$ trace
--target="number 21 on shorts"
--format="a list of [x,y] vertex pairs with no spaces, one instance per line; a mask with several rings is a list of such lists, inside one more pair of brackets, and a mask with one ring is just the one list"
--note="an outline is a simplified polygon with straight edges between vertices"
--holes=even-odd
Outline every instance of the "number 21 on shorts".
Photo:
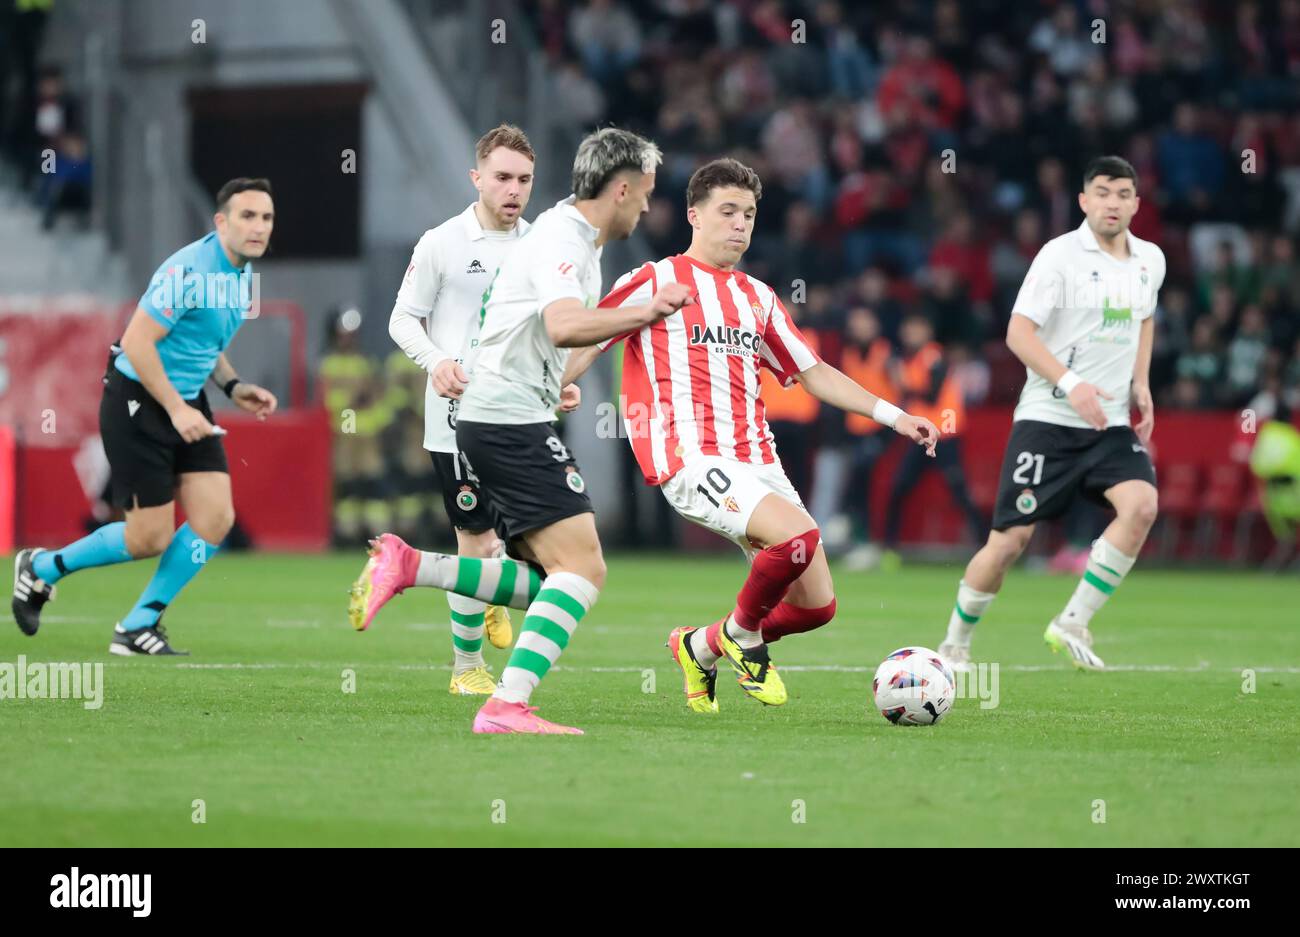
[[[1016,484],[1036,486],[1041,483],[1044,463],[1044,455],[1036,454],[1026,451],[1021,451],[1016,458],[1016,468],[1012,474],[1012,479]],[[1033,477],[1031,482],[1029,475],[1031,467],[1033,471]]]

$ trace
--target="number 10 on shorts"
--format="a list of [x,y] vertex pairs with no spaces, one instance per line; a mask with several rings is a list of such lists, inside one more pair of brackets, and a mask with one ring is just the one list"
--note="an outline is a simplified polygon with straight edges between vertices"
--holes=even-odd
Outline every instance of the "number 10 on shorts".
[[[719,495],[725,495],[731,486],[731,479],[719,468],[713,467],[705,474],[705,479],[710,487]],[[700,484],[696,488],[715,508],[722,507],[721,503],[715,498],[706,485]]]

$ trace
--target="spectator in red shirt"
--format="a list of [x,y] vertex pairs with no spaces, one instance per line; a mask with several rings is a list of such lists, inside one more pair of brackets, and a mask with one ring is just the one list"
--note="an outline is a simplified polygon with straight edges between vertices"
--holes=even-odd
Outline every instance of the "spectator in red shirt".
[[966,95],[961,78],[951,66],[935,57],[929,39],[918,35],[909,38],[898,62],[886,72],[880,84],[877,101],[881,112],[888,121],[897,109],[909,109],[921,118],[922,125],[931,130],[953,131],[965,105]]
[[945,268],[953,270],[959,280],[965,284],[971,302],[988,303],[993,297],[994,286],[987,238],[975,239],[972,221],[969,214],[963,213],[956,216],[949,224],[942,237],[936,241],[931,251],[929,262],[932,269]]

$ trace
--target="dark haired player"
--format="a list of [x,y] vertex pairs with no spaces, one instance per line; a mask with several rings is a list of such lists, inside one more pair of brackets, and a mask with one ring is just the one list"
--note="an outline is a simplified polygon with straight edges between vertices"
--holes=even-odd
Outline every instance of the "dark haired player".
[[[1044,638],[1054,651],[1068,653],[1077,668],[1101,671],[1103,662],[1093,650],[1089,622],[1131,570],[1157,514],[1154,468],[1147,447],[1155,423],[1149,380],[1157,294],[1167,269],[1160,247],[1133,236],[1128,227],[1139,206],[1136,172],[1126,160],[1110,155],[1093,160],[1086,169],[1078,202],[1086,217],[1079,227],[1046,243],[1033,261],[1013,307],[1006,345],[1026,365],[1027,373],[1004,457],[992,531],[985,546],[971,560],[960,583],[947,635],[938,652],[957,669],[970,669],[971,633],[1001,587],[1004,575],[1025,548],[1038,521],[1061,516],[1078,492],[1115,511],[1117,516],[1093,544],[1084,576],[1063,610],[1049,622]],[[1130,428],[1130,403],[1139,410],[1140,422]]]
[[[210,378],[241,408],[264,420],[278,405],[271,392],[241,380],[222,352],[251,310],[252,259],[264,256],[275,220],[269,181],[241,177],[225,184],[216,196],[215,230],[173,254],[160,265],[110,358],[100,410],[100,432],[111,470],[113,503],[125,510],[125,521],[108,524],[58,550],[22,549],[16,556],[12,611],[22,632],[33,636],[39,628],[41,608],[53,597],[54,584],[78,570],[162,555],[158,569],[133,607],[116,627],[108,650],[120,656],[182,654],[170,647],[161,619],[168,606],[218,549],[233,524],[234,514],[226,456],[203,387]],[[173,530],[176,499],[188,519]]]
[[[678,514],[738,544],[752,564],[732,610],[708,628],[679,627],[669,634],[669,651],[684,673],[687,706],[694,712],[717,713],[716,665],[725,658],[746,694],[769,706],[786,703],[787,691],[769,656],[767,644],[785,635],[809,631],[830,621],[835,613],[834,587],[817,527],[784,472],[760,396],[760,368],[769,368],[787,388],[797,381],[812,396],[849,412],[872,418],[920,445],[932,457],[940,434],[931,421],[904,413],[817,357],[770,286],[735,269],[750,244],[761,190],[759,175],[735,159],[723,158],[696,169],[687,186],[687,217],[694,232],[687,252],[644,265],[621,278],[599,305],[610,313],[646,304],[655,293],[677,283],[696,296],[678,315],[651,322],[598,345],[600,350],[625,337],[623,391],[628,437],[647,484],[657,485]],[[569,370],[578,374],[595,358],[597,347],[575,354]]]

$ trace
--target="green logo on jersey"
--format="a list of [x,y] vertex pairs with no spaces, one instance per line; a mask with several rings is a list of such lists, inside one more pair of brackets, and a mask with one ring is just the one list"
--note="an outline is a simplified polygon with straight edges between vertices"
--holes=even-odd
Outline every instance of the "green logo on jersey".
[[479,318],[480,328],[482,327],[486,314],[486,310],[496,278],[500,271],[499,267],[494,271],[492,279],[482,294]]
[[1132,324],[1132,314],[1131,307],[1114,308],[1110,307],[1108,298],[1104,299],[1102,312],[1103,314],[1102,329],[1123,327],[1128,329]]

